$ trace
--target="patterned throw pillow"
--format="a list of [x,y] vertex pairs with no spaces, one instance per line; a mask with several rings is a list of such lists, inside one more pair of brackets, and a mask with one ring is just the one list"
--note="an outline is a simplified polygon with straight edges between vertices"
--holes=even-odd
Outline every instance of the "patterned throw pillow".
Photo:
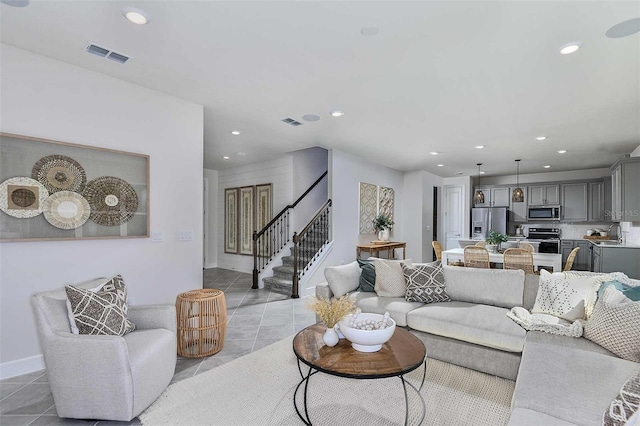
[[117,275],[108,282],[97,292],[66,285],[65,290],[73,312],[73,316],[80,334],[103,335],[114,335],[123,336],[136,328],[127,318],[127,290],[121,275]]
[[589,294],[593,293],[595,295],[600,284],[599,278],[594,276],[577,276],[563,272],[555,273],[550,273],[545,270],[541,270],[539,287],[535,303],[531,312],[533,314],[549,314],[572,322],[576,320],[585,318],[585,308]]
[[639,413],[638,408],[640,404],[640,368],[627,380],[604,414],[603,419],[603,426],[621,426],[631,424],[627,422],[634,413]]
[[411,260],[386,260],[374,258],[375,271],[376,275],[375,284],[375,291],[379,297],[405,297],[406,291],[406,285],[400,262],[411,264]]
[[402,269],[407,285],[405,297],[406,301],[413,302],[433,303],[434,302],[447,302],[451,300],[446,291],[442,266],[440,262],[438,262],[416,265],[412,268],[402,263]]
[[596,304],[593,314],[584,326],[584,337],[605,348],[622,358],[636,362],[640,362],[640,302],[631,301],[620,292],[610,285],[605,290]]
[[358,290],[364,292],[375,292],[375,267],[372,260],[361,260],[357,260],[359,266],[361,269],[361,273],[359,282],[359,286]]

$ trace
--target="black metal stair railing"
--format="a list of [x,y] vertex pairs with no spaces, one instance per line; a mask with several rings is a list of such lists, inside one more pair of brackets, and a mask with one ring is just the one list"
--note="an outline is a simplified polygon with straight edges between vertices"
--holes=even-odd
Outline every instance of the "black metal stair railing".
[[292,298],[299,298],[299,280],[308,270],[312,263],[319,257],[323,250],[330,240],[329,234],[330,230],[331,212],[332,201],[330,198],[319,210],[312,220],[309,223],[300,233],[294,233],[293,240],[294,271],[293,276]]
[[286,206],[261,230],[253,232],[253,259],[254,260],[252,289],[258,289],[259,274],[287,244],[291,240],[290,231],[290,211],[296,207],[327,175],[327,170],[293,203]]

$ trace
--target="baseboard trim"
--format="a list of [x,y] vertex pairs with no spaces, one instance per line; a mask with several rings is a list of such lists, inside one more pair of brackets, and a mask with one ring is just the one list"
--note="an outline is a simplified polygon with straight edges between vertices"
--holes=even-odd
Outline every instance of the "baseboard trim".
[[210,262],[205,265],[204,269],[208,269],[217,268],[217,262]]
[[0,363],[0,380],[17,376],[41,370],[45,368],[44,360],[42,355],[37,355],[35,356],[29,357],[7,362],[3,363]]

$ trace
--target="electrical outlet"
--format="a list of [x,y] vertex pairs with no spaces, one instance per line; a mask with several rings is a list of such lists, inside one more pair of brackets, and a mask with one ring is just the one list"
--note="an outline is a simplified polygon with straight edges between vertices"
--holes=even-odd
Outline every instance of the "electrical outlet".
[[179,233],[179,240],[182,241],[190,241],[194,240],[194,232],[190,230],[180,230]]
[[152,241],[156,242],[160,242],[164,241],[164,233],[162,232],[153,232],[152,235]]

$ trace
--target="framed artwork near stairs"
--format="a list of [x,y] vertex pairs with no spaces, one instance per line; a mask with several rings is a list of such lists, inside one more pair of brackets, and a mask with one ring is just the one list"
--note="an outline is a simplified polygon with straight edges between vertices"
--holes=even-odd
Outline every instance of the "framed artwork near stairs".
[[231,253],[236,254],[238,251],[238,196],[239,188],[229,188],[225,190],[225,227],[224,231],[225,239],[225,247],[224,249],[225,253]]
[[239,189],[239,254],[248,255],[253,255],[253,232],[255,224],[254,193],[255,186],[248,186]]

